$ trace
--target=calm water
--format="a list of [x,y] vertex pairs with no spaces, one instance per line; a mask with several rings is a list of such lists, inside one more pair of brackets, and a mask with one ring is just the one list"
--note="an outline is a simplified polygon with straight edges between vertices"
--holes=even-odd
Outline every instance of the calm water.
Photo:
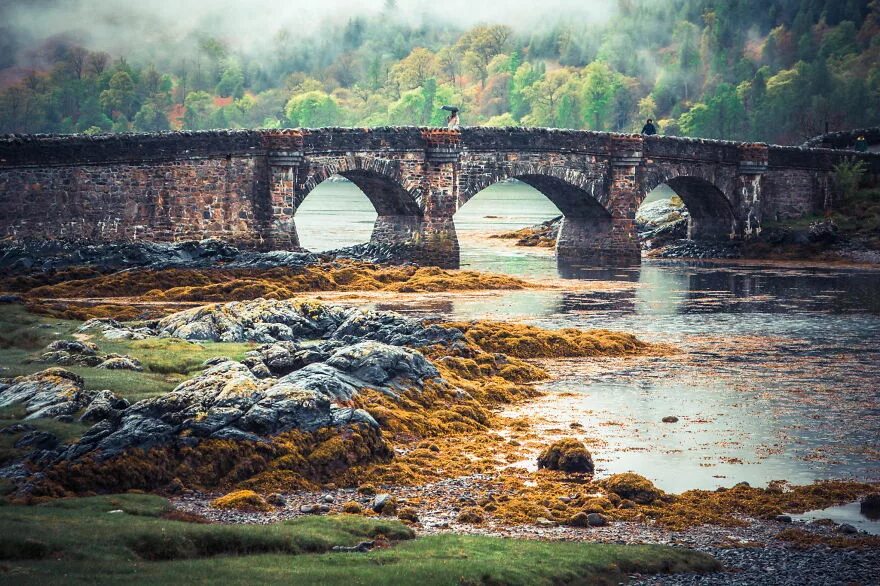
[[[673,344],[681,352],[658,358],[631,360],[575,360],[549,365],[556,375],[546,398],[530,409],[544,418],[548,435],[574,421],[583,425],[582,437],[591,439],[600,475],[632,469],[650,477],[667,491],[728,486],[743,480],[759,486],[778,478],[801,484],[823,478],[880,479],[880,271],[846,269],[801,269],[772,266],[716,265],[646,261],[639,267],[624,269],[565,269],[564,276],[574,277],[572,290],[517,291],[489,296],[449,296],[437,299],[376,305],[420,315],[440,315],[457,319],[512,319],[549,327],[605,328],[631,332],[645,339]],[[526,186],[499,185],[484,191],[460,210],[455,219],[462,247],[462,267],[540,278],[558,277],[553,251],[518,248],[509,242],[484,238],[484,234],[530,225],[559,215],[553,204]],[[361,233],[360,242],[370,237],[369,202],[355,189],[328,183],[326,200],[351,223],[330,230],[318,197],[297,221],[302,242],[333,248]],[[678,424],[660,423],[665,415],[678,416]],[[596,289],[586,290],[578,281],[590,281]]]

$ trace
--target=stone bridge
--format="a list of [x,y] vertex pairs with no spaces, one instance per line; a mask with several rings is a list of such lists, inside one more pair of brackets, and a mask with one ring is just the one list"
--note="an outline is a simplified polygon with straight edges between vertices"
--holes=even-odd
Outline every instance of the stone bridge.
[[[465,128],[455,131],[432,128],[395,127],[368,129],[341,128],[75,136],[10,136],[0,139],[0,236],[9,239],[64,239],[97,242],[144,239],[166,241],[220,238],[251,249],[294,249],[300,247],[294,221],[297,208],[318,184],[337,174],[357,184],[378,212],[372,241],[400,245],[411,260],[456,267],[459,249],[452,215],[487,185],[514,178],[534,187],[554,203],[565,216],[556,248],[559,258],[580,263],[636,264],[641,256],[633,218],[648,192],[665,183],[681,196],[690,211],[690,238],[707,240],[752,238],[760,234],[762,221],[798,218],[833,208],[832,166],[853,152],[665,137],[544,129]],[[875,179],[880,169],[880,154],[862,155]]]

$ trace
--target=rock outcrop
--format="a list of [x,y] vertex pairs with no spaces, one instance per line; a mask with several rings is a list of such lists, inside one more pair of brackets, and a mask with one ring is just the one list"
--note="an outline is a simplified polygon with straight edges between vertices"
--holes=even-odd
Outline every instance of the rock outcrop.
[[[327,358],[307,364],[280,377],[263,378],[254,372],[258,363],[271,373],[261,358],[265,349],[251,353],[250,365],[228,360],[212,366],[203,373],[181,384],[170,393],[133,404],[116,417],[99,422],[76,444],[68,448],[62,458],[70,460],[94,451],[103,459],[133,448],[145,449],[159,445],[193,445],[203,438],[249,441],[269,441],[270,436],[292,430],[311,431],[326,427],[342,427],[360,424],[376,428],[377,424],[367,412],[347,406],[361,389],[370,388],[393,397],[405,389],[420,387],[426,380],[438,377],[440,373],[419,353],[406,348],[375,342],[364,342],[331,350],[321,348],[316,354]],[[277,374],[288,370],[291,364],[286,362],[282,368],[275,366]]]
[[[397,346],[420,347],[438,343],[451,344],[463,339],[463,334],[458,330],[425,324],[419,320],[408,318],[393,312],[370,311],[326,305],[310,301],[257,299],[250,301],[211,304],[182,311],[168,316],[148,326],[130,329],[112,320],[88,320],[79,331],[97,330],[117,338],[144,336],[174,337],[194,341],[227,342],[257,342],[271,344],[282,342],[296,343],[320,340],[333,340],[343,344],[351,344],[361,341],[375,341]],[[302,351],[302,347],[281,345],[273,348],[280,361],[289,353]]]
[[679,198],[664,199],[645,204],[640,207],[636,216],[636,227],[643,249],[656,249],[678,240],[688,238],[688,230],[689,214],[685,205]]
[[50,368],[34,374],[0,382],[0,408],[20,404],[26,412],[24,419],[54,418],[71,419],[82,411],[81,420],[85,421],[94,420],[100,412],[104,417],[113,411],[128,407],[128,401],[117,397],[108,391],[91,391],[83,389],[83,379],[78,375],[62,368]]

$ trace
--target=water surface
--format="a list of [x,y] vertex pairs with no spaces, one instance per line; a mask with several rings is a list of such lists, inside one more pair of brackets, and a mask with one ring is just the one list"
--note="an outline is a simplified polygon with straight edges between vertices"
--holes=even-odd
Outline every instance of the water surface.
[[[603,328],[631,332],[647,340],[672,344],[681,351],[668,356],[631,360],[571,360],[549,364],[555,379],[543,387],[550,393],[528,409],[539,416],[549,438],[577,422],[584,427],[570,433],[590,440],[600,475],[633,469],[670,491],[727,486],[744,480],[758,486],[779,478],[800,484],[828,478],[880,479],[880,272],[870,270],[648,261],[637,267],[606,269],[557,266],[552,250],[517,247],[510,241],[486,238],[486,234],[512,230],[552,218],[559,212],[547,199],[525,185],[495,185],[472,200],[455,215],[463,267],[542,279],[566,278],[580,286],[567,290],[511,291],[492,296],[456,295],[441,302],[382,302],[378,307],[460,320],[485,318],[521,321],[547,327]],[[322,220],[320,205],[312,221],[321,228],[315,239],[353,238],[354,228],[366,222],[363,209],[344,202],[364,197],[354,188],[333,183],[335,221]],[[678,424],[661,423],[668,414],[679,418]],[[596,287],[584,291],[583,281]]]

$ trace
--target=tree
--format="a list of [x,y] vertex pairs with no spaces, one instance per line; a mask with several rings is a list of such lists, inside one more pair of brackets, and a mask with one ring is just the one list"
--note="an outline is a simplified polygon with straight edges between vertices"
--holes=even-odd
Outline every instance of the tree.
[[585,68],[584,73],[583,97],[584,107],[583,116],[588,128],[595,130],[604,130],[609,128],[611,124],[611,114],[613,110],[613,101],[620,85],[620,75],[615,72],[605,63],[601,61],[595,61]]
[[462,69],[462,56],[454,46],[445,46],[437,54],[438,65],[440,72],[448,76],[449,80],[455,85],[458,77]]
[[244,75],[241,66],[237,60],[233,59],[227,59],[224,63],[220,80],[215,89],[216,94],[223,97],[233,97],[237,99],[241,98],[244,93]]
[[493,57],[503,52],[505,46],[512,32],[509,27],[501,25],[494,25],[490,26],[476,26],[460,38],[456,46],[463,57],[464,66],[484,85],[488,75],[488,66]]
[[147,101],[139,110],[132,121],[134,129],[139,131],[150,132],[167,131],[170,127],[167,117],[163,111],[153,101]]
[[310,91],[303,94],[293,96],[287,103],[285,107],[285,113],[292,127],[316,127],[333,126],[339,122],[340,111],[337,102],[329,95],[321,91]]
[[111,112],[115,111],[127,116],[131,114],[135,104],[135,85],[129,73],[123,70],[120,70],[113,74],[108,85],[108,89],[103,91],[100,96],[100,101],[102,106],[107,112]]
[[408,56],[392,67],[391,76],[402,90],[407,90],[422,86],[428,78],[433,78],[440,74],[439,64],[436,55],[428,49],[417,47],[412,50]]
[[202,91],[191,92],[187,95],[184,103],[185,109],[183,120],[184,125],[187,129],[196,130],[209,128],[209,122],[214,110],[212,96],[206,92]]

